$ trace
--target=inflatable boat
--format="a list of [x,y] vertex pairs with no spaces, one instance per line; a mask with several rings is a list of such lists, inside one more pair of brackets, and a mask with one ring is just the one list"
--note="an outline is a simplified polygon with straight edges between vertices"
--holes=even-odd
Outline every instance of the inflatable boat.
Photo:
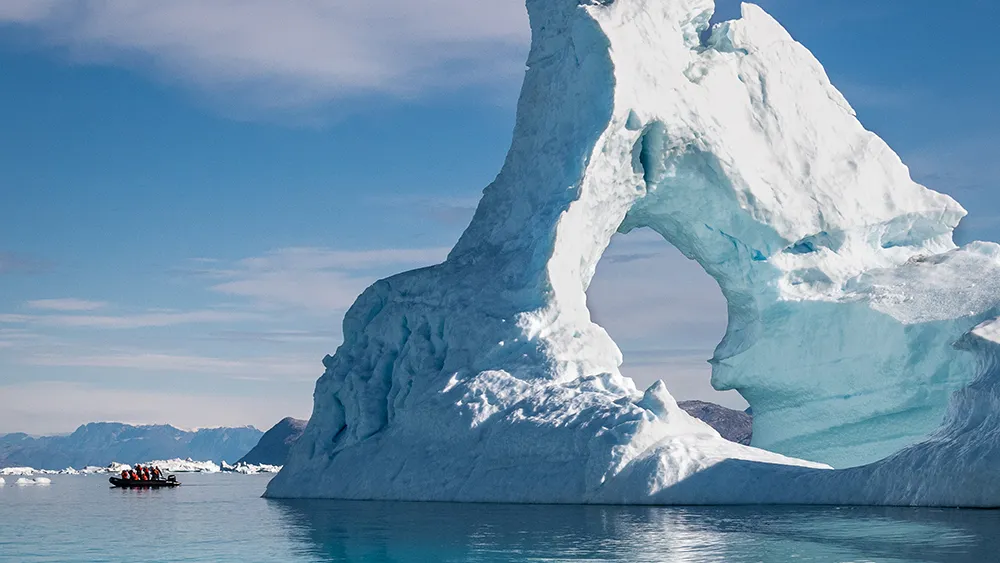
[[175,476],[171,475],[165,479],[149,480],[123,479],[119,477],[110,477],[109,480],[114,487],[125,488],[166,488],[179,486],[181,483],[176,480]]

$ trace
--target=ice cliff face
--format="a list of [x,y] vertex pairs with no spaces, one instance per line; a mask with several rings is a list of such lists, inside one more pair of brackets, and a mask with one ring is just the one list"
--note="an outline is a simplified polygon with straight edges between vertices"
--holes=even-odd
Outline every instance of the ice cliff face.
[[[313,417],[267,494],[273,496],[546,502],[776,502],[951,503],[960,497],[934,493],[955,471],[914,473],[922,459],[960,455],[977,448],[978,460],[997,457],[980,435],[996,436],[990,354],[964,342],[970,329],[997,316],[999,246],[981,243],[956,250],[951,233],[966,212],[950,198],[914,183],[902,162],[881,139],[864,129],[814,57],[759,7],[745,3],[741,19],[706,29],[714,8],[713,0],[527,0],[534,35],[511,148],[499,176],[485,191],[475,217],[445,263],[380,281],[363,293],[344,319],[345,340],[317,384]],[[584,295],[612,235],[644,227],[655,230],[716,279],[729,303],[729,327],[712,360],[715,387],[739,390],[754,408],[753,448],[724,441],[713,429],[682,412],[661,382],[641,394],[618,370],[622,354],[604,330],[591,322]],[[985,492],[960,499],[971,504],[1000,503],[1000,485],[985,486]],[[836,472],[783,455],[844,467],[867,466]],[[961,434],[974,445],[943,453]]]

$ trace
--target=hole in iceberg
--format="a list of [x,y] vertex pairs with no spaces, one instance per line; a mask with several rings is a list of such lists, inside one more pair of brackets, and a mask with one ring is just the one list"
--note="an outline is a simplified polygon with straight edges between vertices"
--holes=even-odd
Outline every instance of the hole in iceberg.
[[710,382],[712,368],[708,361],[727,329],[727,303],[716,281],[696,262],[689,259],[657,233],[649,229],[638,229],[629,234],[616,234],[600,262],[587,294],[587,302],[594,322],[605,328],[622,351],[625,360],[620,370],[642,391],[661,378],[677,401],[694,400],[707,401],[738,410],[745,410],[748,405],[737,391],[715,391]]

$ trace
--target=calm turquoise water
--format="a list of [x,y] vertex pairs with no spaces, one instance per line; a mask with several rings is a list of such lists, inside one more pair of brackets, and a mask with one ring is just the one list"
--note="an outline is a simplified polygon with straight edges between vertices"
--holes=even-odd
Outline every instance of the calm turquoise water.
[[175,490],[133,491],[111,489],[101,476],[54,476],[49,487],[0,487],[0,562],[198,562],[457,561],[600,561],[771,562],[884,561],[977,562],[1000,561],[1000,512],[890,509],[814,508],[646,508],[428,504],[266,500],[259,498],[270,476],[214,475],[182,475],[183,486]]

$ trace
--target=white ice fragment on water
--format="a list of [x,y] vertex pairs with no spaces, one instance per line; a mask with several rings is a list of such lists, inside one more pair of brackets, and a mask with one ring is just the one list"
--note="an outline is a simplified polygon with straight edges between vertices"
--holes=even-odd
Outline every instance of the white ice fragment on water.
[[17,486],[50,485],[51,483],[51,479],[44,477],[31,478],[21,477],[16,480],[14,484]]
[[38,472],[36,469],[29,467],[8,467],[0,469],[0,475],[7,476],[17,476],[21,475],[30,476]]

